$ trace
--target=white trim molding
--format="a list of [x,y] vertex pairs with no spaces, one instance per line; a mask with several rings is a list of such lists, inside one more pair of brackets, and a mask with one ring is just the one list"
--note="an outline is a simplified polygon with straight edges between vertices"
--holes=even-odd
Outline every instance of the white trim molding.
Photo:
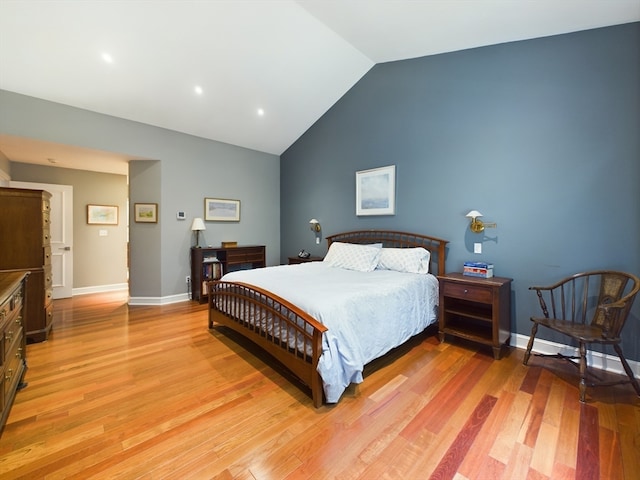
[[128,290],[128,283],[120,283],[122,284],[101,285],[88,287],[72,288],[72,296],[101,293],[119,291]]
[[190,300],[189,293],[183,293],[164,297],[129,297],[128,301],[128,305],[138,305],[155,306],[172,304]]
[[[594,368],[614,373],[621,374],[626,376],[622,364],[617,356],[589,350],[587,352],[587,359],[588,365]],[[578,355],[578,349],[575,347],[557,343],[542,339],[536,337],[531,353],[538,353],[548,355],[554,355],[559,353],[565,355]],[[511,346],[526,350],[530,336],[516,334],[512,334],[512,339]],[[640,378],[640,362],[627,359],[628,362],[636,378]]]

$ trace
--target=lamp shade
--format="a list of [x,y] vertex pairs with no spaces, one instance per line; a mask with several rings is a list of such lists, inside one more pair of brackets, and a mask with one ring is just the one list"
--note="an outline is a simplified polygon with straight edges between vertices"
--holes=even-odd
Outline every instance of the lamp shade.
[[483,216],[480,212],[476,210],[472,210],[465,216],[471,218],[481,217]]
[[316,232],[320,232],[321,228],[320,224],[318,220],[314,218],[312,218],[309,222],[311,230]]
[[202,218],[196,217],[198,218],[194,218],[191,226],[191,230],[194,231],[202,231],[206,230],[206,227],[204,223]]

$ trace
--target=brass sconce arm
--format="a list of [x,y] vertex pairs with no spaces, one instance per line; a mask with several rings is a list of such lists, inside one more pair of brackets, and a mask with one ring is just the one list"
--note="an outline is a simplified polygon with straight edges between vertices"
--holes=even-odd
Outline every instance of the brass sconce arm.
[[475,233],[479,233],[483,232],[485,228],[497,228],[497,223],[484,222],[478,217],[483,217],[481,213],[475,210],[472,210],[465,216],[471,218],[470,226],[470,230]]

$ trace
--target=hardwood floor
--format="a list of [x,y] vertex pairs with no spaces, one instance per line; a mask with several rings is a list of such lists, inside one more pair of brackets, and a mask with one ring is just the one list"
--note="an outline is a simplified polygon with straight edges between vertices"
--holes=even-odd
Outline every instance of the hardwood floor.
[[577,372],[560,362],[535,358],[531,367],[522,366],[522,351],[512,349],[503,360],[493,361],[491,349],[476,350],[474,344],[439,344],[435,335],[423,335],[367,368],[363,385],[349,388],[339,404],[314,410],[308,393],[275,368],[220,331],[208,332],[206,306],[191,302],[159,307],[127,307],[124,293],[112,293],[55,301],[55,324],[50,341],[28,346],[27,387],[19,392],[0,441],[0,477],[4,479],[120,478],[127,479],[443,479],[638,479],[640,470],[640,401],[629,385],[588,391],[588,404],[578,403]]

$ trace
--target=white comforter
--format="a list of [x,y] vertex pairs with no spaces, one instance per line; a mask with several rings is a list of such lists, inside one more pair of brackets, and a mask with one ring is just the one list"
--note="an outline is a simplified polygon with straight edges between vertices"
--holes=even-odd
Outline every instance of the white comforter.
[[386,270],[376,270],[372,272],[361,272],[332,267],[322,262],[312,262],[296,265],[289,265],[231,272],[222,277],[224,281],[243,282],[258,286],[287,299],[329,328],[323,337],[323,352],[319,361],[318,370],[323,380],[324,392],[328,403],[336,403],[346,388],[351,383],[361,383],[364,365],[406,341],[412,336],[422,331],[437,319],[438,291],[438,280],[432,275],[402,273]]

